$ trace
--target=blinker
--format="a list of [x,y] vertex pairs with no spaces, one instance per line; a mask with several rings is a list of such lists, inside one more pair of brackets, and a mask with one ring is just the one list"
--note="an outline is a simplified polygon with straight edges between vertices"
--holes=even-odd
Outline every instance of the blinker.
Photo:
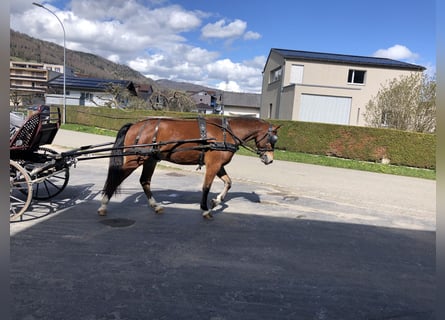
[[273,145],[277,142],[278,138],[276,135],[270,135],[269,138],[269,142],[272,146]]

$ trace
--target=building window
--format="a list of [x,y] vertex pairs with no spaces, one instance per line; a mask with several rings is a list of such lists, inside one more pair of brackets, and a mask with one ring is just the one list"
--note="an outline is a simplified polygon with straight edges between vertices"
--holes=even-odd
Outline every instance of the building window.
[[293,84],[302,84],[303,82],[303,76],[304,66],[302,65],[298,65],[294,64],[291,66],[290,83]]
[[276,69],[275,69],[270,72],[270,83],[277,81],[281,79],[282,72],[282,68],[280,67]]
[[348,83],[355,84],[364,84],[365,82],[365,77],[366,71],[362,70],[358,70],[350,69],[348,73]]

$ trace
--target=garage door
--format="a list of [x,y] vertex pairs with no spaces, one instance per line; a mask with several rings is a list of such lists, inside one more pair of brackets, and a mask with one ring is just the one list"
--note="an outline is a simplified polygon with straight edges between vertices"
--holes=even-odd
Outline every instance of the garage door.
[[319,122],[337,124],[349,124],[349,120],[351,107],[351,98],[349,97],[325,96],[317,95],[301,94],[301,101],[299,119],[300,121]]

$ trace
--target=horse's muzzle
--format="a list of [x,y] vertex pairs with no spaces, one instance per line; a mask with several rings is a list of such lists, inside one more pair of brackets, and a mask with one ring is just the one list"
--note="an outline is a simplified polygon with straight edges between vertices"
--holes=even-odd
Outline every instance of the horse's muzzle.
[[261,161],[266,165],[268,165],[272,163],[273,161],[273,154],[272,156],[268,153],[263,153],[260,157]]

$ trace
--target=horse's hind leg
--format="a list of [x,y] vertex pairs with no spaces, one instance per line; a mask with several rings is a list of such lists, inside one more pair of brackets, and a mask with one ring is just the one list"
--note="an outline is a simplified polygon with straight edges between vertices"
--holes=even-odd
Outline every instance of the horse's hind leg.
[[107,180],[104,187],[104,193],[101,201],[101,205],[97,211],[100,216],[105,216],[107,213],[107,206],[112,196],[116,191],[121,184],[136,168],[135,167],[125,168],[127,169],[119,168],[116,172],[116,169],[109,169]]
[[157,161],[153,159],[148,159],[150,160],[145,161],[143,165],[143,169],[139,180],[145,194],[148,200],[149,204],[154,210],[155,212],[159,214],[163,212],[163,207],[158,204],[152,194],[150,186],[151,184],[151,179],[155,169],[157,162]]
[[224,187],[221,193],[214,199],[212,199],[212,208],[216,207],[218,205],[223,202],[227,194],[231,187],[232,183],[231,179],[226,172],[224,167],[220,167],[222,168],[217,172],[217,176],[224,182]]

